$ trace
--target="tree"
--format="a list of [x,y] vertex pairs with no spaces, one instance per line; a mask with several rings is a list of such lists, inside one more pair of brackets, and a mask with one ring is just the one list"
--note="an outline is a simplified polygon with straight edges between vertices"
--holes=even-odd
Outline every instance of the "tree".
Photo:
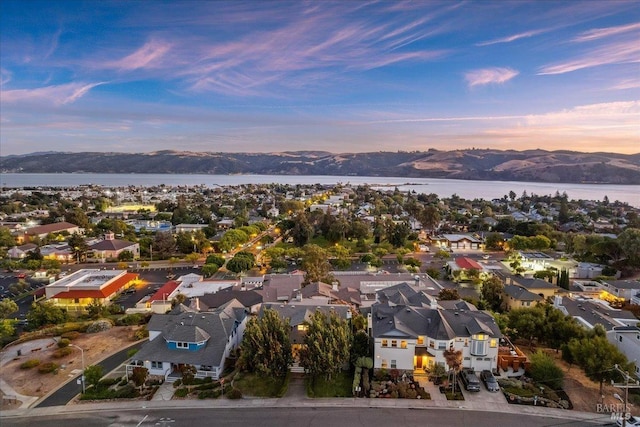
[[157,232],[154,237],[153,244],[154,253],[157,257],[161,259],[165,259],[172,255],[175,250],[176,246],[176,241],[171,232]]
[[145,367],[139,366],[137,366],[133,368],[131,378],[134,383],[136,387],[141,388],[144,384],[148,376],[148,369]]
[[433,233],[433,231],[439,223],[441,219],[440,213],[437,207],[432,205],[427,206],[419,212],[417,218],[421,224],[428,232]]
[[73,254],[76,258],[76,260],[80,261],[84,259],[88,250],[88,246],[83,236],[82,236],[77,233],[73,233],[70,237],[68,241],[68,246],[73,250]]
[[291,235],[293,239],[293,243],[298,247],[302,247],[308,243],[314,231],[308,221],[307,215],[303,212],[299,212],[294,220],[295,224],[291,230]]
[[620,247],[624,254],[626,255],[628,264],[635,267],[640,267],[640,229],[636,228],[627,228],[618,236],[617,240]]
[[568,271],[566,269],[562,269],[562,270],[558,272],[557,279],[558,277],[557,282],[558,286],[567,290],[569,290],[570,284]]
[[330,312],[328,315],[321,311],[317,310],[311,316],[309,320],[305,322],[308,328],[304,340],[304,345],[300,352],[300,363],[314,378],[322,374],[328,379],[341,370],[342,366],[349,361],[351,343],[352,339],[351,329],[348,322],[340,317],[334,312]]
[[85,380],[89,385],[93,386],[97,386],[103,375],[104,375],[103,371],[103,367],[100,365],[90,365],[85,368],[84,373]]
[[553,358],[540,350],[539,350],[530,356],[530,360],[529,373],[532,379],[538,383],[543,384],[554,390],[557,390],[562,388],[564,373],[562,369],[558,366],[556,364]]
[[353,343],[351,349],[351,353],[350,357],[353,364],[356,360],[361,357],[366,357],[370,356],[370,347],[369,343],[370,341],[369,336],[365,330],[359,330],[354,333],[353,339]]
[[66,322],[67,320],[67,311],[57,306],[51,301],[46,301],[41,303],[33,303],[30,310],[27,315],[27,319],[30,327],[36,329],[46,325],[54,325]]
[[118,261],[130,262],[134,260],[134,254],[130,251],[126,250],[118,254]]
[[452,392],[456,392],[456,383],[457,375],[459,370],[462,365],[462,350],[456,350],[453,348],[449,348],[443,352],[443,355],[452,375]]
[[210,254],[212,255],[208,255],[205,261],[205,264],[215,264],[219,267],[222,267],[225,263],[226,261],[224,257],[220,255],[214,254]]
[[395,247],[402,247],[405,243],[407,238],[411,232],[409,227],[407,223],[403,222],[401,223],[395,224],[391,227],[389,235],[389,242]]
[[534,338],[538,337],[544,332],[545,313],[544,308],[540,306],[536,306],[531,308],[520,308],[511,310],[508,315],[509,320],[508,323],[513,338],[521,338],[529,340],[530,346],[532,343]]
[[330,277],[331,265],[329,262],[327,254],[325,250],[319,246],[314,244],[308,244],[303,247],[304,253],[302,263],[302,268],[305,272],[305,282],[308,283],[319,281],[324,281],[330,284],[333,280],[331,276]]
[[438,300],[456,300],[460,299],[460,296],[457,289],[453,289],[445,288],[438,293]]
[[8,317],[12,314],[18,311],[19,309],[18,305],[12,300],[8,298],[5,298],[0,301],[0,318],[4,319]]
[[202,275],[206,278],[208,278],[214,275],[219,269],[218,265],[214,264],[204,264],[201,269]]
[[496,276],[493,275],[483,280],[482,285],[481,294],[482,298],[491,310],[497,312],[505,312],[506,306],[504,299],[505,295],[503,282]]
[[15,336],[15,328],[11,320],[0,319],[0,342],[4,343],[8,340]]
[[501,233],[488,233],[485,238],[485,245],[486,249],[493,250],[502,250],[504,242],[504,239]]
[[604,381],[619,380],[619,374],[616,370],[612,369],[615,364],[625,367],[628,362],[626,358],[617,348],[617,347],[609,342],[606,337],[598,335],[593,337],[586,337],[578,340],[576,339],[571,340],[566,348],[567,356],[563,353],[563,358],[567,359],[579,365],[590,379],[600,382],[600,394],[602,394]]
[[92,318],[97,318],[104,314],[104,313],[108,313],[107,308],[101,302],[98,298],[94,298],[91,303],[87,305],[86,309],[88,313],[88,315]]
[[241,273],[241,272],[250,270],[254,266],[254,262],[248,257],[244,256],[240,256],[239,257],[237,253],[232,259],[227,262],[226,267],[228,270],[237,274]]
[[265,309],[259,318],[252,318],[248,321],[243,337],[238,365],[244,371],[256,372],[260,375],[282,377],[286,375],[293,360],[289,332],[290,328],[288,319],[281,319],[277,312],[271,309]]

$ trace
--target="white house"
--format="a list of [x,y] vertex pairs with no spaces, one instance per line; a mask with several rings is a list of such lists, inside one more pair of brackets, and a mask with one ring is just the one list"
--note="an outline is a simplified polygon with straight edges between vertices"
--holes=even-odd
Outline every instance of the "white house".
[[370,330],[374,341],[374,369],[393,369],[422,372],[429,369],[436,364],[446,364],[444,351],[450,349],[462,351],[462,367],[480,371],[485,369],[494,370],[498,367],[498,355],[501,333],[492,316],[485,312],[479,311],[472,305],[462,301],[443,302],[445,307],[439,305],[433,298],[427,307],[422,302],[419,306],[409,305],[392,305],[390,301],[373,305],[369,319]]
[[637,326],[618,326],[620,327],[615,327],[610,331],[607,332],[607,339],[613,344],[624,354],[630,362],[634,362],[635,366],[635,375],[640,380],[640,328]]

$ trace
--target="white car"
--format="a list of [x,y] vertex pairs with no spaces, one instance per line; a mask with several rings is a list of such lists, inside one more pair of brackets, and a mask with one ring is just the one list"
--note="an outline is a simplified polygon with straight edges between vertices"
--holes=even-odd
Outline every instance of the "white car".
[[[640,418],[639,418],[635,416],[631,416],[630,418],[626,420],[626,426],[629,427],[640,427]],[[623,424],[623,420],[619,418],[616,422],[616,425],[621,427]]]

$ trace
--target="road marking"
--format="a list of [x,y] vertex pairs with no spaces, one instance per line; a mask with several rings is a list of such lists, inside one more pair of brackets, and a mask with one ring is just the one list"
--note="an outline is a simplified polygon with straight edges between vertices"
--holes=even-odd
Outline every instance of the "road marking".
[[148,414],[146,415],[145,415],[143,419],[138,423],[136,427],[138,427],[148,418]]

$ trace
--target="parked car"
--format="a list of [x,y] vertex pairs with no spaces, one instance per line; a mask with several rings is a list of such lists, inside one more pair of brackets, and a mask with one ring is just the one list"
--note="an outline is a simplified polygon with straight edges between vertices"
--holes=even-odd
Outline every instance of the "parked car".
[[465,369],[460,372],[460,377],[467,391],[480,392],[480,381],[475,373],[472,369]]
[[491,371],[489,370],[484,370],[480,372],[480,377],[484,383],[488,391],[492,392],[496,392],[500,391],[500,387],[495,377]]
[[[640,427],[640,418],[639,418],[635,416],[630,416],[626,421],[626,426],[629,427]],[[616,425],[621,427],[623,424],[623,420],[619,418],[616,422]]]

